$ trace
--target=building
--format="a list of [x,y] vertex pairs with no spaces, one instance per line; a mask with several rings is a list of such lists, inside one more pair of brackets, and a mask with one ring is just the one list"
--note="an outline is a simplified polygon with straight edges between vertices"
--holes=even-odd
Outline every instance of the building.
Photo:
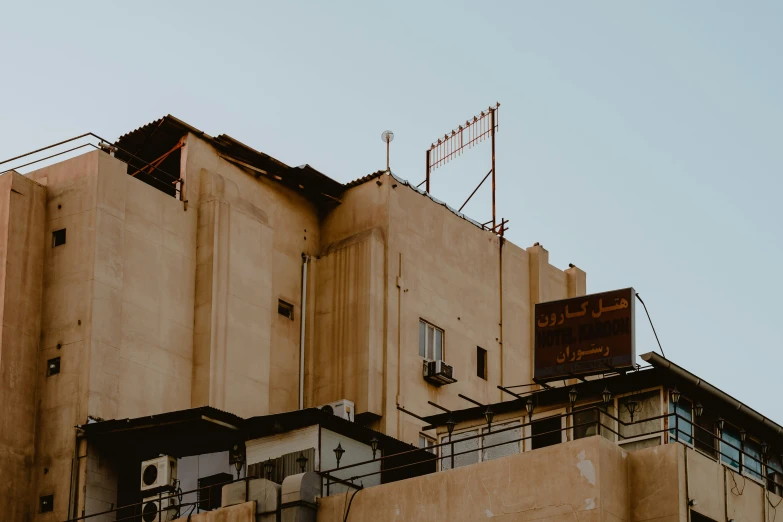
[[[783,427],[655,353],[642,355],[649,367],[624,368],[552,382],[535,381],[535,304],[586,295],[586,274],[574,265],[563,271],[549,264],[547,251],[539,244],[522,249],[385,170],[342,185],[309,166],[290,167],[225,135],[213,137],[169,115],[110,142],[100,139],[91,152],[29,172],[0,174],[1,335],[0,345],[0,463],[6,479],[0,486],[4,519],[25,521],[120,520],[153,506],[152,520],[187,516],[183,505],[194,507],[193,522],[250,522],[254,520],[443,520],[667,522],[774,522],[783,484]],[[146,486],[142,462],[160,456],[164,471],[176,467],[181,492],[167,497]],[[23,157],[1,168],[29,163]],[[329,404],[338,416],[316,408]]]
[[[0,461],[11,478],[0,489],[0,502],[14,520],[65,520],[68,516],[110,507],[117,491],[91,463],[80,476],[80,463],[93,457],[77,426],[96,420],[135,418],[208,406],[248,419],[347,399],[355,403],[357,422],[402,441],[417,444],[424,423],[397,410],[426,398],[457,409],[461,392],[486,402],[503,400],[497,385],[530,381],[532,322],[522,321],[535,302],[585,293],[585,273],[575,267],[562,271],[550,265],[544,247],[519,248],[385,171],[345,184],[338,183],[309,166],[290,167],[225,135],[211,136],[169,115],[82,155],[26,173],[2,173],[3,308]],[[419,335],[424,333],[423,355],[452,365],[457,382],[438,387],[423,380]],[[52,497],[51,510],[39,514],[41,499]],[[27,157],[0,165],[7,169],[32,161]]]

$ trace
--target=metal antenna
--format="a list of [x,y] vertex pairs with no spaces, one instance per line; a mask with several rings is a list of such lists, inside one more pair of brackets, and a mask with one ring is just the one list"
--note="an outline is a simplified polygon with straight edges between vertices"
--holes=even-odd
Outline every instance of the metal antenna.
[[386,170],[389,171],[389,151],[390,145],[389,147],[390,142],[394,140],[394,134],[391,130],[387,130],[382,133],[381,138],[386,144]]

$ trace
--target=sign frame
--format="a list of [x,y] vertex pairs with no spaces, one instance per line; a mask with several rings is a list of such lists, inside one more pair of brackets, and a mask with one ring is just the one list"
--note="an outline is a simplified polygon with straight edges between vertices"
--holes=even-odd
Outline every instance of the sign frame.
[[635,289],[627,288],[535,304],[533,322],[533,382],[542,382],[581,377],[625,369],[633,368],[636,360],[635,325]]

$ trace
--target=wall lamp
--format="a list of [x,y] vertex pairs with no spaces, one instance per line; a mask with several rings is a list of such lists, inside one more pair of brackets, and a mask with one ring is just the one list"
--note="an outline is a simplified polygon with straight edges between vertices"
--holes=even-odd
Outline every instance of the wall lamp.
[[704,409],[703,405],[699,402],[698,401],[694,407],[694,412],[697,418],[701,417],[704,411]]
[[528,414],[529,418],[532,418],[532,416],[535,406],[533,401],[532,398],[528,398],[525,404],[525,408]]
[[449,437],[450,439],[456,424],[456,423],[453,418],[453,417],[450,416],[446,422],[446,425]]
[[341,459],[345,451],[341,446],[341,445],[338,441],[338,446],[333,450],[335,454],[337,463],[337,468],[339,468]]
[[264,464],[265,475],[267,479],[267,480],[271,480],[272,471],[274,467],[274,464],[270,457]]
[[670,393],[671,401],[676,405],[679,401],[681,397],[681,393],[679,391],[676,386],[671,391]]
[[574,405],[577,399],[578,393],[575,387],[573,387],[569,390],[568,395],[571,408],[573,412]]
[[612,400],[612,393],[606,386],[602,393],[602,399],[604,403],[604,404],[608,405],[611,400]]
[[377,437],[373,436],[371,440],[370,438],[370,443],[373,454],[373,459],[374,461],[376,457],[376,453],[378,449],[379,443],[379,439],[378,441]]
[[484,414],[488,427],[488,431],[491,431],[491,425],[494,418],[494,413],[488,405],[487,408]]
[[295,460],[298,464],[301,472],[305,472],[305,470],[308,460],[308,458],[304,456],[303,452],[300,452],[300,456]]

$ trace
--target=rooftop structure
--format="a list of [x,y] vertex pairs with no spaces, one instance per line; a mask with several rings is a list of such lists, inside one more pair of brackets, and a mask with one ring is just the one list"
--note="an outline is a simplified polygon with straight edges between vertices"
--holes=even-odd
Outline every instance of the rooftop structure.
[[[169,115],[111,141],[90,134],[47,148],[1,163],[0,188],[0,315],[0,464],[7,479],[0,486],[0,504],[7,519],[20,521],[119,520],[127,510],[151,508],[162,519],[184,514],[184,505],[195,506],[194,522],[306,516],[338,518],[338,504],[353,505],[362,518],[393,518],[399,508],[411,519],[443,518],[436,511],[452,498],[460,508],[447,513],[457,522],[478,516],[465,506],[464,485],[509,466],[508,477],[529,476],[553,485],[556,469],[574,486],[566,499],[540,491],[518,502],[519,511],[539,510],[534,518],[562,517],[566,513],[638,521],[708,512],[681,506],[691,482],[679,474],[693,462],[725,481],[749,478],[766,502],[776,502],[781,442],[779,426],[664,359],[646,354],[653,368],[633,372],[625,368],[563,376],[563,381],[536,381],[536,335],[542,324],[536,305],[586,295],[586,274],[573,264],[563,271],[551,265],[543,245],[519,248],[494,229],[459,212],[386,170],[343,184],[307,165],[293,168],[226,135],[211,136]],[[668,512],[635,507],[621,487],[637,488],[654,499],[657,482],[644,482],[659,469],[678,490]],[[35,159],[59,155],[63,149],[94,148],[85,154],[38,168]],[[761,522],[772,522],[765,502],[732,505],[738,520],[765,505]],[[521,491],[496,484],[506,507]],[[633,313],[627,304],[600,307],[595,313]],[[422,500],[411,491],[430,487],[442,500]],[[604,458],[608,476],[588,471]],[[558,343],[564,318],[552,317]],[[514,515],[491,504],[483,513]],[[720,503],[729,512],[729,496],[709,500]],[[396,504],[368,500],[379,494]],[[589,358],[607,349],[584,350]]]

